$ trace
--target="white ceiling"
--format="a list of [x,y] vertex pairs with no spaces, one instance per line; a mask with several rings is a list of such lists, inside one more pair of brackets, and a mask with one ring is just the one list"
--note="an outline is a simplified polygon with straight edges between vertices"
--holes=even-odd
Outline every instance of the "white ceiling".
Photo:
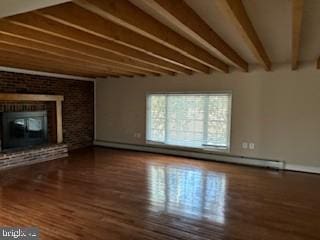
[[[265,48],[268,55],[273,63],[290,63],[291,61],[291,6],[292,0],[242,0],[249,16]],[[188,5],[194,9],[203,20],[207,23],[233,48],[247,61],[252,64],[258,63],[233,24],[229,20],[219,8],[216,0],[185,0]],[[320,0],[305,0],[304,13],[303,17],[301,42],[300,61],[315,61],[320,55],[320,30],[318,26],[320,22]],[[181,34],[186,35],[164,18],[150,8],[140,0],[129,0],[133,3],[159,20]],[[197,44],[196,40],[190,39]]]
[[27,12],[38,9],[58,4],[70,1],[71,0],[0,0],[0,18],[18,14],[20,13]]

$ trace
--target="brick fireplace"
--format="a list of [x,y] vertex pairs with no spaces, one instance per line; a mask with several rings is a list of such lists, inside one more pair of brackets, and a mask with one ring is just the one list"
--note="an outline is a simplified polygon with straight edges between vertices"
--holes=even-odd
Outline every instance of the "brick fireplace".
[[37,163],[56,159],[68,156],[67,144],[63,144],[62,107],[62,103],[64,100],[64,96],[60,95],[27,94],[17,93],[0,93],[0,102],[4,102],[5,106],[7,101],[23,102],[24,103],[38,101],[42,103],[51,102],[55,102],[55,119],[52,118],[51,125],[55,126],[56,144],[49,143],[47,135],[47,111],[23,111],[17,112],[16,109],[1,113],[1,145],[3,150],[0,154],[0,169],[12,168],[13,167]]
[[[64,100],[62,110],[63,119],[62,119],[64,143],[68,144],[69,149],[71,150],[92,145],[94,133],[94,83],[89,81],[84,81],[51,77],[9,72],[0,72],[0,93],[13,93],[36,94],[61,95],[64,96]],[[5,102],[0,102],[0,112],[13,111],[41,111],[46,110],[48,118],[48,132],[49,142],[55,143],[56,141],[54,133],[55,131],[52,121],[55,117],[54,113],[55,109],[55,102],[17,102],[7,101]]]
[[[0,113],[5,113],[12,112],[16,113],[33,112],[45,112],[47,116],[48,144],[44,146],[26,148],[21,150],[5,152],[0,153],[0,169],[50,160],[57,158],[66,156],[69,148],[70,150],[91,145],[93,141],[94,117],[94,86],[93,82],[31,75],[16,73],[0,72],[0,96],[2,93],[2,98],[0,101]],[[27,102],[24,98],[12,100],[11,96],[49,96],[54,97],[59,96],[64,98],[64,103],[59,105],[56,101],[45,101],[42,99],[29,100]],[[60,111],[62,117],[59,123],[58,112]],[[62,125],[61,132],[58,131]],[[8,95],[10,98],[3,98]]]

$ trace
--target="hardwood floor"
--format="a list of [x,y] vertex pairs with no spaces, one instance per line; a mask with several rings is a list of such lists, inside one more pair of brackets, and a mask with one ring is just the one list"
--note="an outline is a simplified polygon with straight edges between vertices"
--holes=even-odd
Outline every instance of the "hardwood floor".
[[40,228],[41,239],[101,239],[105,240],[124,239],[195,239],[199,240],[210,239],[241,239],[245,240],[258,239],[276,240],[281,239],[291,240],[302,239],[320,239],[320,175],[284,172],[174,157],[154,154],[99,148],[89,148],[73,152],[69,158],[11,170],[0,172],[1,187],[0,192],[0,226],[35,226]]

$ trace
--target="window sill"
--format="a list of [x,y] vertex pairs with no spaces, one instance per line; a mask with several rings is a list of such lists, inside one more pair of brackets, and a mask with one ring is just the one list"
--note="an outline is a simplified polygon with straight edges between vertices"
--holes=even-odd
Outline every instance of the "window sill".
[[171,145],[159,142],[147,141],[146,140],[146,144],[152,146],[164,148],[170,149],[185,150],[191,150],[197,152],[216,153],[230,153],[230,148],[225,148],[207,147],[198,148],[196,147],[190,147],[175,145]]

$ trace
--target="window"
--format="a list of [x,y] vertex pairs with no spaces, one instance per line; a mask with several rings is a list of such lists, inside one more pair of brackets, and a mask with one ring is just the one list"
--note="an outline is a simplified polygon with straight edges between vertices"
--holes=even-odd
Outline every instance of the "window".
[[230,93],[214,93],[210,94],[151,94],[147,96],[147,141],[150,143],[157,143],[178,146],[219,150],[228,150],[230,143],[231,97]]

